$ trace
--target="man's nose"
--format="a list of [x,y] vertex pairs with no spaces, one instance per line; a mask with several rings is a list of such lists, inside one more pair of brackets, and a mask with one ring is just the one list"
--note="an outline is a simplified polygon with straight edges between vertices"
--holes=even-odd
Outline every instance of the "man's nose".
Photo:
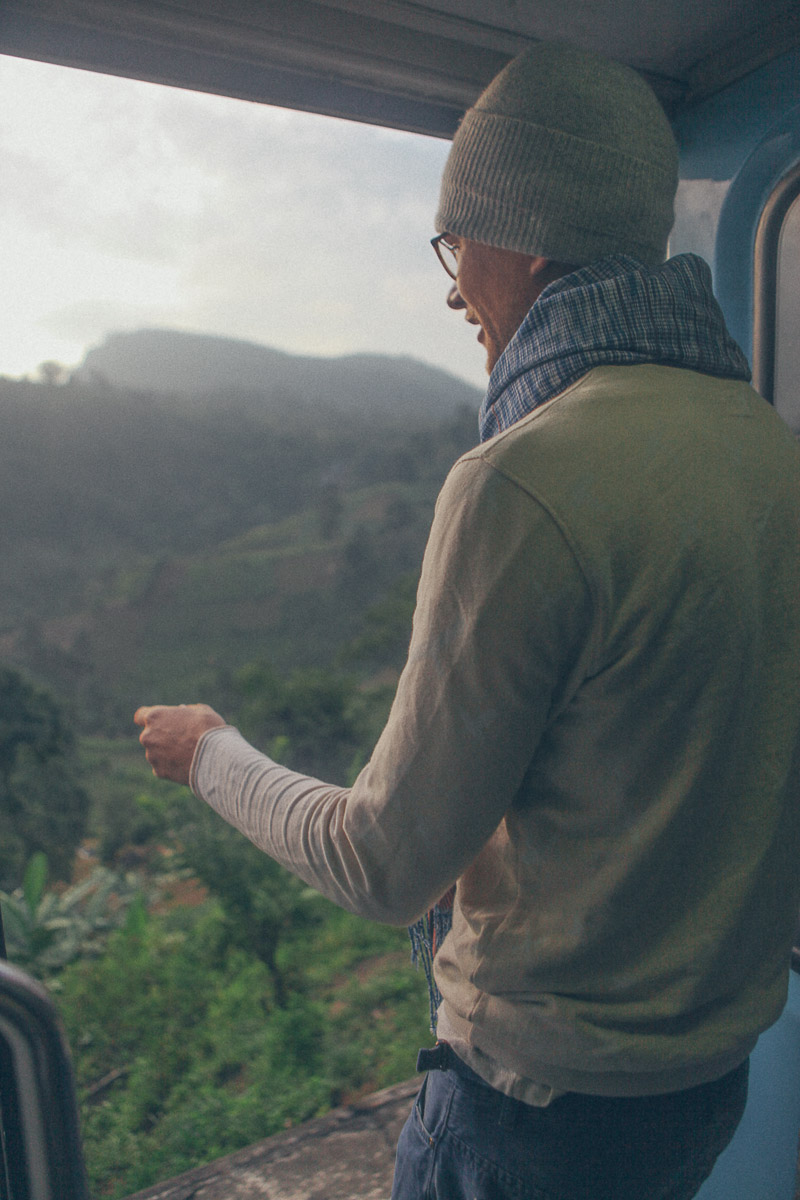
[[466,308],[466,305],[460,293],[456,284],[452,285],[446,299],[446,303],[451,309],[458,310]]

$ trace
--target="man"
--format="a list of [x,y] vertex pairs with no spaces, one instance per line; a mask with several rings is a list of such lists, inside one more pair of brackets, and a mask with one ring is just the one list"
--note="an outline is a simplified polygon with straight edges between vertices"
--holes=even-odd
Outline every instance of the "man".
[[140,709],[141,740],[156,773],[184,782],[265,850],[336,902],[379,921],[413,922],[456,884],[452,928],[435,955],[439,1044],[420,1058],[428,1073],[398,1149],[394,1197],[527,1197],[539,1200],[689,1200],[742,1116],[749,1051],[782,1009],[798,902],[800,710],[800,456],[788,430],[748,385],[747,363],[724,327],[703,262],[689,255],[663,263],[677,177],[675,140],[657,100],[634,71],[561,46],[538,45],[508,65],[464,117],[443,177],[435,247],[455,282],[448,301],[479,329],[491,375],[481,414],[481,446],[456,463],[441,493],[424,561],[408,659],[386,729],[352,789],[339,789],[288,771],[260,755],[206,706]]

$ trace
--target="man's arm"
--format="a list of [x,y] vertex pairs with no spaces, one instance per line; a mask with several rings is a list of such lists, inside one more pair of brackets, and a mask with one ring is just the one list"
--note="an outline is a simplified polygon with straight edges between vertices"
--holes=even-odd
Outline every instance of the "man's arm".
[[[379,920],[402,925],[414,919],[454,883],[495,830],[517,794],[549,717],[568,699],[580,673],[580,656],[588,641],[591,606],[586,582],[558,526],[533,498],[480,459],[462,461],[451,474],[440,497],[424,562],[409,654],[386,727],[368,764],[350,789],[337,788],[284,769],[256,751],[205,706],[152,710],[141,738],[156,772],[186,782],[187,750],[202,737],[191,775],[194,791],[259,846],[339,905]],[[174,728],[182,752],[170,749],[168,732]]]

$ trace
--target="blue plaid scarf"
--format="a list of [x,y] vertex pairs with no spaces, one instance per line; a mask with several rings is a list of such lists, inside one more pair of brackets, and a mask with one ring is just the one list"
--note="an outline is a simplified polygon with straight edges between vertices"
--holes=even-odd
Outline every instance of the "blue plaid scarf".
[[544,290],[493,369],[480,414],[481,442],[510,427],[542,403],[556,396],[596,366],[606,365],[662,364],[723,377],[750,380],[749,366],[742,352],[727,332],[721,310],[713,294],[710,271],[705,261],[693,254],[676,256],[653,270],[624,255],[613,255],[558,279]]
[[[626,256],[615,254],[560,278],[542,292],[492,371],[479,419],[481,442],[510,427],[539,406],[558,395],[593,368],[602,365],[662,364],[733,379],[750,380],[748,361],[726,329],[722,313],[713,295],[710,270],[700,257],[689,254],[674,257],[653,270]],[[453,889],[410,930],[413,961],[422,964],[428,981],[433,1032],[441,998],[433,978],[433,959],[452,922]]]

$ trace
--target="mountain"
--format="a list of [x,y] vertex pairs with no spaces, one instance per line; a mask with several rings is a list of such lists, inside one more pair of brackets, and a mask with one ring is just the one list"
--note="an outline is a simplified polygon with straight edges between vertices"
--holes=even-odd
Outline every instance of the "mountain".
[[[194,360],[223,340],[151,333],[108,339],[107,346],[151,346],[150,370],[128,388],[99,349],[66,384],[0,378],[0,542],[4,575],[0,595],[0,659],[25,669],[71,701],[87,729],[126,729],[132,697],[150,694],[216,694],[228,671],[260,657],[285,667],[325,664],[359,631],[365,610],[420,562],[436,494],[453,460],[476,442],[477,393],[461,382],[409,360],[366,357],[330,361],[294,359],[260,347],[245,346],[243,358],[251,363],[286,360],[297,372],[277,372],[258,390],[243,390],[245,375],[204,373],[218,383],[204,392],[145,388],[154,377],[178,383],[177,354],[170,372],[157,345],[195,349]],[[243,344],[225,344],[234,361]]]
[[102,344],[89,350],[73,377],[84,382],[101,379],[118,388],[206,397],[220,393],[247,393],[271,410],[298,406],[303,413],[311,414],[320,408],[367,417],[378,414],[399,419],[439,419],[467,403],[477,411],[481,397],[480,391],[444,372],[410,358],[363,354],[334,358],[295,356],[255,343],[223,337],[159,329],[110,333]]

